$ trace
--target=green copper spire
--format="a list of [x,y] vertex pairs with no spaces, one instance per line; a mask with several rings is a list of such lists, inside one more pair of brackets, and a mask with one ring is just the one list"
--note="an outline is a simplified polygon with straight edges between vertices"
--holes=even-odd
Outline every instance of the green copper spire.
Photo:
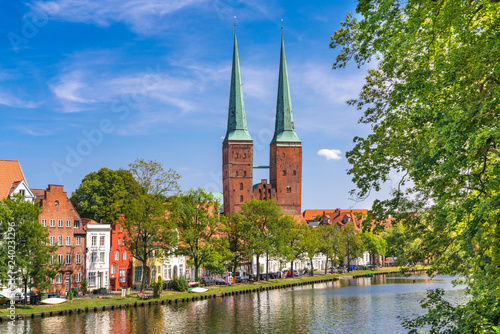
[[223,142],[230,140],[252,140],[252,139],[247,129],[245,110],[243,96],[238,52],[236,36],[235,32],[234,39],[234,44],[232,68],[229,109],[228,114],[228,122],[226,135]]
[[295,132],[289,86],[284,45],[284,40],[282,34],[281,45],[280,65],[279,72],[279,80],[277,101],[275,131],[271,144],[277,142],[301,142]]

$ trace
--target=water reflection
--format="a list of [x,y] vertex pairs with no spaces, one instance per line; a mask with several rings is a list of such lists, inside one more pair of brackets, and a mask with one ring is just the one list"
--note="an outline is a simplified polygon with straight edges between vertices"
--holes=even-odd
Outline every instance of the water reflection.
[[447,290],[447,298],[454,303],[465,302],[463,286],[452,287],[451,278],[446,276],[437,276],[434,280],[423,276],[402,277],[377,276],[372,278],[362,278],[338,281],[242,295],[169,305],[159,305],[67,316],[29,319],[17,322],[14,328],[4,323],[0,323],[0,333],[42,333],[46,334],[59,333],[77,334],[82,333],[155,333],[284,333],[404,333],[397,316],[406,316],[422,312],[417,301],[425,295],[426,289],[441,288]]

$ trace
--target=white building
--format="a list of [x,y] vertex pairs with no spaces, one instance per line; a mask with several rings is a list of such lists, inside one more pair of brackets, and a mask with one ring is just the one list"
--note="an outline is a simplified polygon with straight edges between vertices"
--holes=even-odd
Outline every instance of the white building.
[[186,268],[186,258],[187,257],[183,256],[170,255],[163,258],[163,280],[169,281],[175,277],[184,277]]
[[90,219],[83,218],[82,222],[87,233],[86,240],[86,271],[87,287],[91,290],[101,288],[109,288],[109,283],[110,265],[109,261],[110,257],[111,235],[111,224],[100,224]]

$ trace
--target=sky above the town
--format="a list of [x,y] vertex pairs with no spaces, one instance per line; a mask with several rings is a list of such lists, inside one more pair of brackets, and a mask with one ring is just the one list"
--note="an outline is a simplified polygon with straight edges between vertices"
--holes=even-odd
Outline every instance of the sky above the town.
[[[282,18],[295,127],[303,146],[303,172],[302,209],[343,208],[370,208],[375,195],[360,203],[349,200],[349,191],[354,188],[346,171],[349,167],[344,154],[353,147],[353,136],[366,136],[370,127],[356,123],[361,113],[344,102],[357,96],[363,84],[366,68],[358,69],[355,65],[335,72],[331,68],[336,53],[329,47],[330,37],[348,11],[355,11],[355,1],[303,1],[181,0],[171,1],[149,0],[53,0],[49,1],[1,1],[0,9],[0,159],[19,160],[31,188],[45,188],[49,184],[63,184],[69,195],[77,188],[85,175],[104,167],[114,169],[125,168],[137,158],[154,159],[182,175],[181,190],[200,187],[210,191],[222,191],[222,141],[226,131],[235,17],[248,129],[254,141],[254,165],[269,165],[269,146],[274,130]],[[268,178],[268,170],[255,170],[254,184]]]

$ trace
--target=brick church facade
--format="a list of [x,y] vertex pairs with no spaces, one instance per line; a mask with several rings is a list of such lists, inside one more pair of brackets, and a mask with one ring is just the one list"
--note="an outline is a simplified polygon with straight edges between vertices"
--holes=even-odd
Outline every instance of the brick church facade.
[[235,34],[234,41],[233,57],[227,131],[223,143],[223,180],[224,214],[229,215],[240,210],[241,205],[247,200],[254,198],[260,200],[274,200],[280,205],[284,214],[301,215],[302,151],[301,141],[295,132],[284,46],[283,35],[281,42],[281,48],[275,130],[270,146],[269,172],[269,184],[266,179],[253,186],[253,141],[247,129],[246,117],[243,96],[237,43]]

